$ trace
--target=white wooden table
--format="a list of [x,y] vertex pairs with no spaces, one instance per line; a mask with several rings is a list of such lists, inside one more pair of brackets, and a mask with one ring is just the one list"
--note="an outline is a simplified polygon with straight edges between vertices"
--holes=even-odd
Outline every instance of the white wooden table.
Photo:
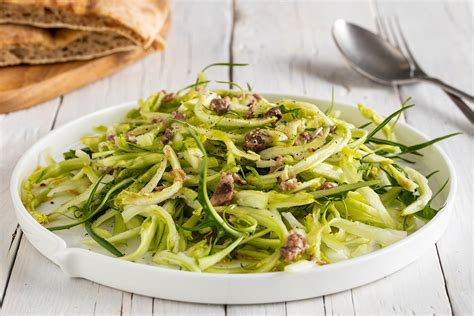
[[[413,51],[426,71],[472,93],[473,87],[473,2],[330,1],[285,1],[216,0],[212,1],[175,1],[173,24],[166,52],[153,55],[121,72],[74,92],[27,110],[0,116],[0,314],[121,314],[264,315],[337,314],[472,314],[472,289],[473,157],[472,126],[438,88],[422,84],[398,90],[370,82],[351,70],[344,62],[331,39],[330,28],[335,19],[343,18],[375,30],[375,15],[397,16],[400,20]],[[433,138],[454,131],[462,131],[466,134],[441,144],[454,163],[459,179],[455,213],[444,236],[415,262],[399,272],[366,286],[327,296],[295,302],[241,306],[201,305],[161,300],[119,291],[82,279],[70,279],[56,266],[40,255],[22,235],[14,216],[8,188],[11,171],[21,154],[39,138],[52,129],[92,111],[143,96],[161,89],[174,90],[192,82],[197,71],[206,65],[218,61],[248,62],[252,67],[211,70],[212,78],[250,84],[258,91],[304,94],[321,98],[330,98],[332,87],[337,101],[348,103],[363,102],[386,114],[398,107],[401,99],[411,95],[418,106],[406,113],[404,119]]]

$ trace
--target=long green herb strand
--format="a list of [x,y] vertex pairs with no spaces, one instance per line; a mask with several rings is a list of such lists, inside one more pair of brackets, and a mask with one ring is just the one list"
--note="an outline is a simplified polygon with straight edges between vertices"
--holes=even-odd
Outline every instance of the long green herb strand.
[[395,117],[400,113],[409,109],[413,107],[415,105],[409,105],[398,110],[388,116],[378,125],[366,136],[367,141],[368,141],[379,131],[386,125]]
[[118,249],[106,240],[101,237],[94,232],[90,221],[86,221],[88,222],[85,222],[85,228],[90,237],[105,249],[114,255],[118,257],[120,257],[124,256]]
[[[276,271],[297,271],[358,257],[397,242],[423,226],[442,210],[432,208],[433,201],[440,199],[439,192],[448,187],[447,181],[434,195],[430,187],[435,172],[425,176],[418,171],[418,161],[423,160],[422,149],[460,133],[453,133],[414,145],[408,145],[396,140],[396,124],[402,113],[413,107],[407,98],[400,109],[383,119],[373,109],[361,105],[360,112],[372,121],[357,128],[350,123],[340,119],[333,88],[329,107],[325,113],[316,104],[289,99],[269,100],[255,92],[249,84],[245,87],[232,82],[207,80],[205,72],[212,67],[247,66],[239,63],[215,63],[203,68],[195,82],[173,93],[161,91],[142,101],[117,123],[96,127],[95,134],[81,137],[82,149],[65,151],[63,162],[46,159],[47,165],[38,167],[22,184],[21,195],[23,203],[35,220],[53,232],[76,227],[87,232],[88,237],[81,240],[87,248],[101,247],[112,255],[131,261],[151,260],[153,264],[171,266],[187,271],[213,273],[256,273]],[[212,90],[208,86],[212,82],[230,84],[230,90]],[[371,131],[363,130],[372,124],[376,125]],[[47,216],[45,211],[49,206],[54,208]],[[383,136],[376,135],[383,128]]]

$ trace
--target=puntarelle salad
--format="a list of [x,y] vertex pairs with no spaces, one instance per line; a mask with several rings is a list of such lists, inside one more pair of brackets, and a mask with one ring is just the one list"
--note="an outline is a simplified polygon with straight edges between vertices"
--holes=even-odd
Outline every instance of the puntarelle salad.
[[[139,106],[129,111],[120,123],[96,128],[97,134],[81,137],[84,148],[65,152],[63,161],[56,161],[49,157],[47,166],[38,167],[23,183],[21,194],[24,205],[37,221],[53,232],[83,225],[88,235],[82,242],[90,247],[102,247],[112,254],[124,260],[135,261],[147,256],[153,264],[177,267],[186,271],[220,273],[254,273],[276,271],[296,271],[361,256],[401,240],[431,219],[438,212],[430,204],[435,196],[428,184],[428,178],[411,167],[407,154],[420,155],[419,150],[454,134],[447,135],[422,144],[407,146],[397,142],[393,129],[401,113],[412,106],[405,102],[399,110],[384,119],[369,107],[359,104],[359,111],[369,120],[366,125],[357,127],[339,118],[339,113],[331,108],[324,112],[315,104],[285,99],[273,103],[249,89],[227,90],[209,90],[204,73],[209,66],[200,72],[195,83],[175,93],[160,92],[138,102]],[[46,215],[40,208],[58,198],[65,201]],[[130,250],[130,244],[134,239],[136,247]]]

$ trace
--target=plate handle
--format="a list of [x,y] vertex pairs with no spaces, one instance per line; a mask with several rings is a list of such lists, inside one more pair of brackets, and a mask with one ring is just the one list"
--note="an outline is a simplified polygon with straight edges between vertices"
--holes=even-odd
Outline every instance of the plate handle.
[[81,249],[70,248],[66,248],[56,253],[54,257],[56,263],[67,276],[72,277],[80,277],[80,270],[79,272],[80,261],[86,259],[80,253],[76,253],[81,251]]

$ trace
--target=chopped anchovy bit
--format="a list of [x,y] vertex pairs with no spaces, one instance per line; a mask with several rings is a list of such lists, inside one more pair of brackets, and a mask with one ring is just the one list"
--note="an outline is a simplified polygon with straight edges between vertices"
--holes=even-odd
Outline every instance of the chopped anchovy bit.
[[[438,206],[444,201],[436,195],[448,184],[442,185],[437,193],[433,193],[425,176],[407,165],[412,154],[422,158],[421,149],[456,134],[452,134],[411,146],[396,142],[396,117],[411,107],[405,103],[401,109],[384,118],[368,107],[359,104],[360,113],[370,122],[365,127],[339,118],[337,109],[327,115],[314,103],[288,99],[276,101],[245,90],[237,83],[231,83],[233,90],[210,90],[205,72],[209,67],[226,66],[236,67],[243,64],[216,63],[205,68],[192,84],[174,93],[161,91],[141,101],[120,120],[111,117],[115,123],[97,127],[94,133],[80,138],[81,145],[63,153],[63,160],[44,155],[44,162],[23,179],[20,190],[22,203],[33,219],[53,232],[76,227],[71,233],[79,232],[85,246],[93,250],[98,246],[122,260],[143,262],[150,260],[153,264],[171,266],[181,270],[212,273],[254,273],[278,271],[295,271],[360,256],[400,241],[436,216],[439,210],[431,205],[433,198]],[[52,209],[47,215],[42,209]]]
[[245,135],[245,142],[244,146],[247,150],[251,150],[257,153],[261,151],[266,148],[270,143],[272,141],[272,137],[268,133],[261,129],[257,128],[257,129],[253,130]]
[[281,247],[280,252],[285,261],[289,262],[293,261],[303,254],[307,252],[309,248],[308,244],[304,237],[300,234],[295,232],[291,232],[288,236],[283,246]]
[[127,132],[125,137],[128,142],[133,143],[137,143],[137,139],[133,132],[129,132],[131,131]]
[[280,119],[281,121],[282,116],[283,118],[281,110],[277,107],[275,107],[267,111],[264,115],[264,117],[276,117],[278,122]]
[[230,109],[230,104],[228,100],[229,99],[221,98],[215,98],[211,101],[210,105],[212,110],[213,109],[218,115],[223,115],[229,111]]
[[165,103],[168,103],[174,100],[175,98],[175,94],[173,93],[168,93],[163,97],[162,101]]
[[234,179],[233,174],[228,173],[222,176],[217,186],[216,190],[213,194],[210,200],[213,206],[217,206],[226,205],[230,203],[234,194]]
[[167,144],[171,141],[173,137],[173,133],[171,128],[167,128],[164,132],[162,140],[163,142],[163,144]]
[[298,182],[296,178],[289,178],[291,179],[284,180],[279,182],[279,189],[282,191],[289,191],[293,190],[297,188]]
[[325,182],[319,186],[317,190],[325,190],[333,188],[337,186],[337,183],[331,182],[325,181],[327,182]]

